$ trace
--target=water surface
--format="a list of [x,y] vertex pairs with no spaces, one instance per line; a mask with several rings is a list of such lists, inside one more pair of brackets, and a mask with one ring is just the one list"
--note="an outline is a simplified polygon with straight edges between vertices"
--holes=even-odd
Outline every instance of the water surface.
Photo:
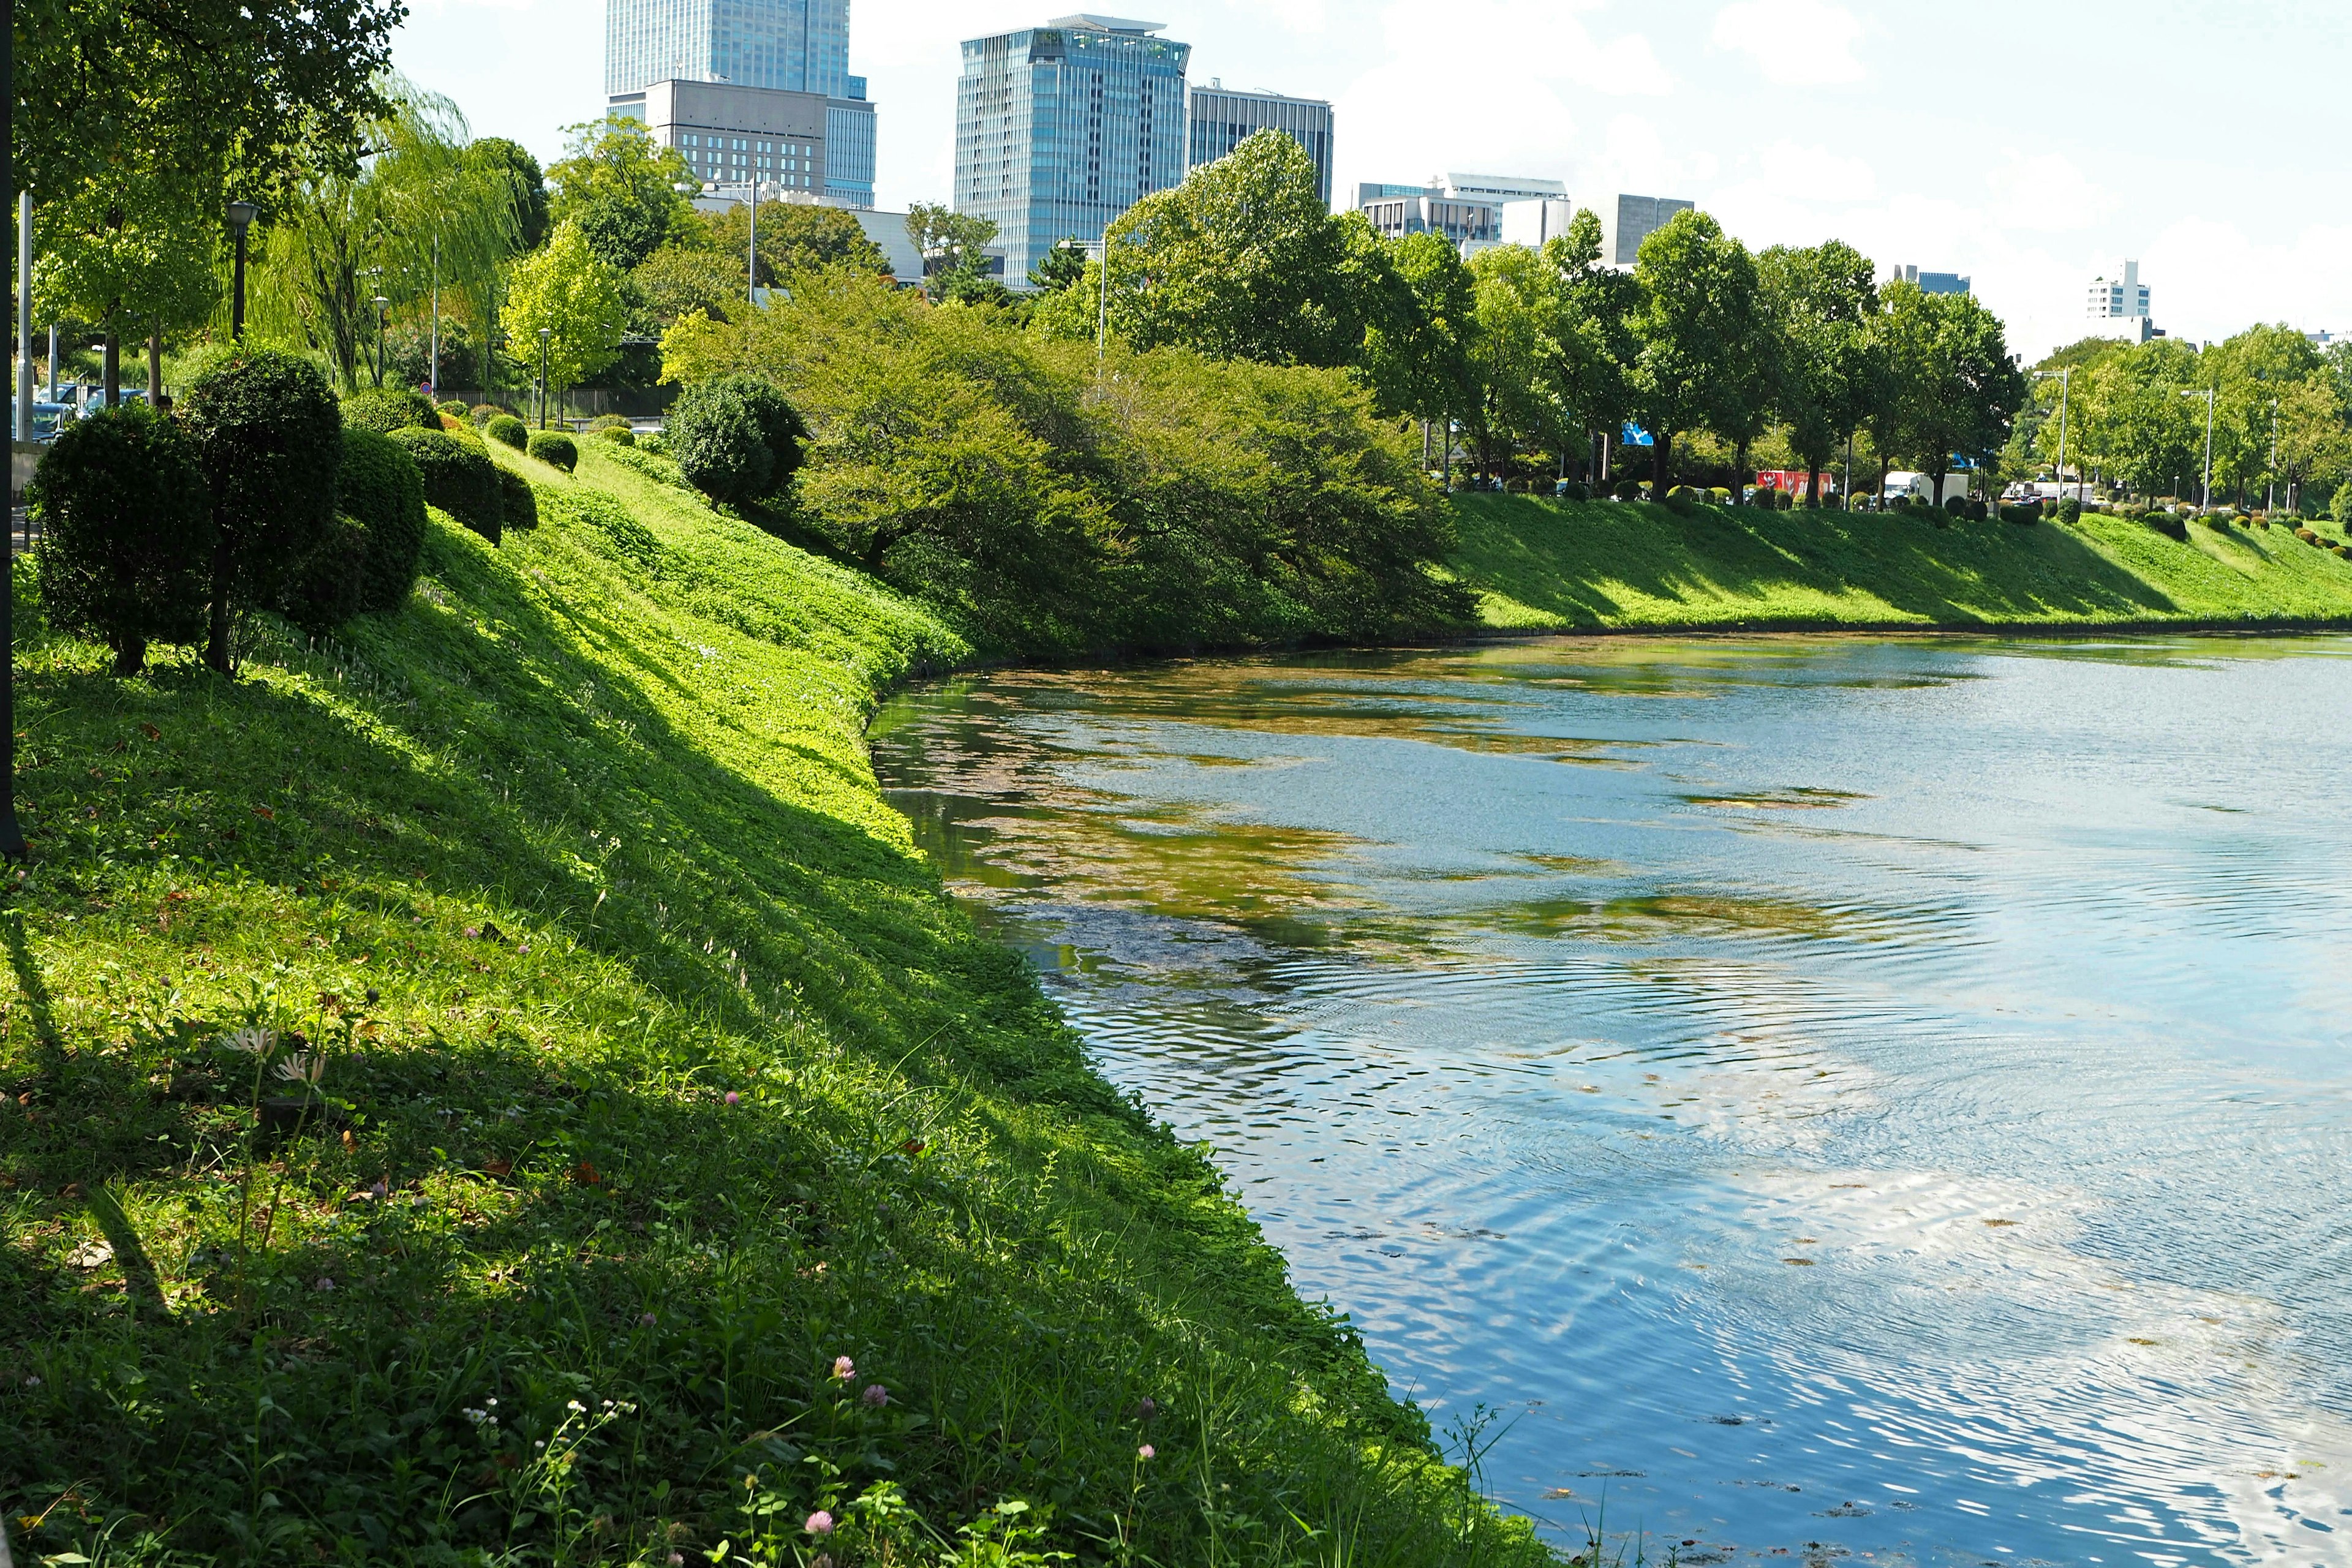
[[1730,641],[1553,640],[1458,651],[1205,662],[1106,672],[1004,675],[916,692],[877,721],[875,761],[929,853],[1042,968],[1108,1072],[1217,1156],[1307,1291],[1350,1312],[1395,1386],[1444,1426],[1489,1405],[1492,1489],[1570,1541],[1596,1521],[1693,1562],[1850,1556],[1877,1563],[2352,1563],[2352,641],[2179,639],[2100,644],[1799,637]]

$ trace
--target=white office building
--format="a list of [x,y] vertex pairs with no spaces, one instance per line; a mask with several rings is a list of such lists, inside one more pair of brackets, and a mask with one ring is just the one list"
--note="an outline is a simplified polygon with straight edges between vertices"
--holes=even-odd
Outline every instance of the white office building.
[[1392,239],[1424,231],[1443,234],[1468,255],[1504,241],[1503,216],[1506,205],[1528,201],[1567,203],[1566,185],[1559,181],[1451,173],[1434,176],[1423,186],[1366,183],[1358,184],[1356,205],[1379,234]]
[[1577,210],[1575,204],[1565,196],[1511,200],[1501,205],[1500,243],[1539,248],[1552,238],[1564,237],[1571,225]]
[[1223,158],[1255,132],[1271,128],[1289,135],[1300,144],[1316,166],[1319,198],[1328,208],[1332,196],[1333,112],[1328,101],[1297,98],[1269,92],[1226,89],[1214,79],[1207,88],[1191,88],[1188,101],[1187,168],[1198,168]]
[[1630,268],[1637,262],[1641,244],[1650,235],[1669,222],[1676,213],[1692,210],[1696,204],[1688,200],[1621,194],[1597,207],[1602,228],[1601,263],[1619,268]]
[[2093,279],[2086,291],[2086,308],[2092,335],[2121,339],[2126,342],[2145,342],[2164,334],[2152,324],[2149,288],[2139,281],[2137,260],[2125,259],[2103,269],[2100,275]]

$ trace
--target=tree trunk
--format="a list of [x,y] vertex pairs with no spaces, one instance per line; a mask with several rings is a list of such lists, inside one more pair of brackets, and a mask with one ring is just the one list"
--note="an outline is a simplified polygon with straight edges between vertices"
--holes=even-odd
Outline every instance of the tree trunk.
[[142,671],[148,645],[145,638],[127,636],[116,644],[112,674],[116,677],[125,679],[139,675]]
[[147,344],[147,396],[151,409],[162,410],[163,386],[161,374],[161,354],[160,321],[152,322]]
[[1672,437],[1671,433],[1662,430],[1654,434],[1652,482],[1653,486],[1652,500],[1663,500],[1668,486]]
[[1732,489],[1732,503],[1735,507],[1746,503],[1748,483],[1748,443],[1743,439],[1736,446]]
[[1883,450],[1880,455],[1880,468],[1876,491],[1879,510],[1885,511],[1886,504],[1885,489],[1889,467],[1889,458]]
[[1810,509],[1819,509],[1821,502],[1820,489],[1821,462],[1809,453],[1806,458],[1809,466],[1808,472],[1806,506]]
[[229,600],[232,558],[228,540],[224,536],[216,541],[213,576],[213,595],[210,610],[205,661],[210,668],[225,675],[233,674],[230,658],[230,625]]
[[110,325],[103,339],[101,380],[104,405],[110,409],[119,406],[121,399],[121,374],[119,337]]

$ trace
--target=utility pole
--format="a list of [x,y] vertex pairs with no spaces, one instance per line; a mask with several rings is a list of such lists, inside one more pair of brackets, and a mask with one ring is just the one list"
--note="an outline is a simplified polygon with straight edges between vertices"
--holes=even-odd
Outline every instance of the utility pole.
[[20,191],[19,201],[16,336],[18,350],[13,440],[28,443],[33,437],[32,409],[34,377],[31,341],[31,289],[33,254],[33,208],[31,194]]
[[[15,807],[15,725],[13,705],[13,592],[0,593],[0,853],[21,861],[28,857]],[[14,66],[14,0],[0,0],[0,190],[14,188],[13,161]],[[13,538],[7,549],[13,556]]]
[[[1107,352],[1108,297],[1108,278],[1110,240],[1107,228],[1099,246],[1098,279],[1097,359],[1099,374]],[[1424,461],[1427,444],[1425,436],[1424,444]]]
[[429,394],[436,402],[439,402],[438,364],[439,317],[438,307],[438,268],[439,237],[437,229],[434,237],[432,268],[432,287],[430,358],[427,379]]
[[2037,379],[2062,379],[2061,426],[2056,476],[2062,490],[2064,479],[2067,432],[2067,418],[2071,387],[2071,365],[2057,373],[2037,373]]
[[2276,496],[2277,434],[2279,402],[2273,397],[2271,405],[2272,424],[2269,470],[2267,475],[2265,512],[2274,510]]

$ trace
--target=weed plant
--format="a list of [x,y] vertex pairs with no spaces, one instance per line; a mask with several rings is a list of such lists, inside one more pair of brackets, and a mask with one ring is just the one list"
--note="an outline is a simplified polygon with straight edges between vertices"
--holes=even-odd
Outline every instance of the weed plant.
[[233,684],[184,662],[116,680],[102,649],[44,633],[30,566],[16,575],[23,807],[35,858],[0,900],[0,936],[15,982],[0,1040],[0,1497],[25,1559],[93,1563],[1366,1564],[1534,1564],[1549,1554],[1436,1458],[1418,1413],[1393,1401],[1342,1318],[1303,1303],[1213,1165],[1098,1078],[1019,959],[975,935],[876,791],[860,738],[878,689],[968,652],[930,614],[617,462],[591,442],[574,476],[498,449],[533,485],[543,526],[491,545],[435,511],[415,595],[326,643],[274,626]]

